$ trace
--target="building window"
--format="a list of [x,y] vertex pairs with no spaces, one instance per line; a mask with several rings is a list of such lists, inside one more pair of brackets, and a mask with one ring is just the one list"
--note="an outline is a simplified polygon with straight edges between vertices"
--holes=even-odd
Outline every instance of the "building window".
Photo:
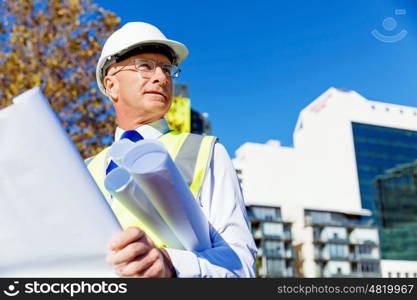
[[331,214],[328,212],[310,211],[306,211],[305,215],[306,217],[306,223],[319,224],[330,224],[331,222]]
[[281,220],[281,215],[280,210],[279,208],[271,207],[251,207],[252,214],[254,218],[262,220],[274,220],[278,221]]
[[283,233],[283,227],[281,223],[274,223],[266,222],[262,224],[263,226],[263,235],[265,236],[278,237],[282,237]]
[[283,228],[284,232],[284,239],[290,240],[292,239],[291,234],[291,230],[290,226],[287,225],[286,227],[285,224]]
[[281,255],[282,243],[283,242],[277,241],[266,240],[264,243],[264,249],[265,255]]
[[392,277],[392,273],[390,272],[388,272],[388,277],[391,278]]
[[328,246],[330,258],[345,258],[346,256],[346,248],[344,245],[332,244],[328,244]]
[[318,241],[321,240],[321,229],[316,227],[314,227],[313,230],[313,236],[314,240]]
[[358,249],[359,253],[359,254],[363,255],[367,254],[371,254],[373,248],[370,246],[363,245],[359,245]]
[[379,265],[376,263],[362,263],[361,268],[362,272],[365,273],[379,273]]
[[397,277],[400,278],[401,276],[400,272],[397,272]]
[[283,262],[281,259],[273,258],[269,258],[266,260],[267,264],[267,274],[270,275],[283,275]]

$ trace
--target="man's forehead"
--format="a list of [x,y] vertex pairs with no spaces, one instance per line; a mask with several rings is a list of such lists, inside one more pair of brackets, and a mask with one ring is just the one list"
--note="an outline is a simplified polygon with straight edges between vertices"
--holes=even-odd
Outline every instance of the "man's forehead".
[[106,73],[113,68],[124,65],[130,61],[134,59],[150,59],[158,63],[166,64],[170,64],[171,62],[167,56],[163,54],[159,53],[154,53],[148,52],[150,53],[145,53],[135,54],[126,58],[123,60],[116,63],[112,64],[107,68],[107,72]]
[[125,60],[138,59],[142,59],[140,58],[147,59],[151,59],[157,62],[163,63],[167,63],[167,64],[171,63],[170,59],[165,55],[160,53],[154,53],[148,52],[150,53],[145,53],[137,54],[133,55]]

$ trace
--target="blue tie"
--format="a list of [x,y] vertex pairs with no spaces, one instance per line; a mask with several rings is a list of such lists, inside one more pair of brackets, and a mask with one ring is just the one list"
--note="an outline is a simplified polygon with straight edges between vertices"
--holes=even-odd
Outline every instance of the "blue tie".
[[[127,130],[129,131],[125,131],[121,136],[121,139],[128,139],[133,142],[136,142],[143,139],[143,138],[137,131],[133,130]],[[115,162],[111,160],[106,170],[106,175],[112,170],[117,167],[118,167],[116,163]]]

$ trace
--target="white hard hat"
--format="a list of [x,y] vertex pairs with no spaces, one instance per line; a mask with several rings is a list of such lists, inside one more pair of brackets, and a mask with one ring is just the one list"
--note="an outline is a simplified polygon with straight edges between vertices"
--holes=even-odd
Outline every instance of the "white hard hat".
[[98,86],[101,92],[106,95],[105,89],[103,83],[107,68],[113,63],[114,63],[117,56],[121,56],[129,51],[144,45],[158,45],[167,46],[173,53],[173,64],[177,65],[183,61],[188,55],[188,50],[186,46],[179,42],[167,39],[163,33],[156,27],[150,24],[142,22],[129,22],[113,33],[109,37],[104,44],[101,55],[97,64],[96,71],[96,78]]

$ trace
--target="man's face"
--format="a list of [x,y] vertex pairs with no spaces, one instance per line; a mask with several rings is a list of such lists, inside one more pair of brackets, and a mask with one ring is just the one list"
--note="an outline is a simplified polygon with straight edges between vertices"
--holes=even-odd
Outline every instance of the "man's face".
[[[169,64],[171,63],[165,55],[154,53],[145,53],[135,55],[115,64],[110,67],[104,80],[104,84],[108,93],[112,98],[119,120],[125,118],[139,116],[144,119],[151,121],[157,120],[163,117],[170,108],[172,101],[172,78],[164,73],[159,65],[164,64]],[[132,61],[135,59],[147,59],[155,61],[157,65],[154,73],[144,77],[140,72],[136,70]],[[123,70],[114,75],[113,74],[123,67]]]

